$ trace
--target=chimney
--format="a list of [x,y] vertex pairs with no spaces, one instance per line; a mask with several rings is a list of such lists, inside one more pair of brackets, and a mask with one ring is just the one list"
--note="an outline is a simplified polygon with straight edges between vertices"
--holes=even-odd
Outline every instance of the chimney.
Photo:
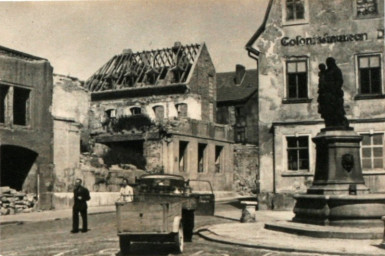
[[237,64],[236,67],[235,77],[234,81],[235,79],[235,84],[240,84],[245,74],[245,67],[243,65]]
[[123,54],[127,55],[125,54],[131,54],[134,52],[130,49],[125,49],[122,51],[122,55]]

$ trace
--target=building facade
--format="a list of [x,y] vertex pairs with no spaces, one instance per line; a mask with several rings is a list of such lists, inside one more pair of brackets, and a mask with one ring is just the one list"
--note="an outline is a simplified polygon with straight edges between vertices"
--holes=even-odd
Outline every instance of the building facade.
[[124,50],[123,53],[115,56],[86,81],[85,86],[91,93],[90,124],[91,137],[95,144],[95,148],[100,148],[100,144],[104,145],[102,158],[106,166],[121,165],[134,165],[138,168],[150,172],[161,173],[178,174],[190,179],[206,179],[211,181],[215,190],[231,190],[233,179],[232,169],[233,165],[233,136],[231,126],[216,124],[216,72],[205,44],[187,45],[176,43],[172,48],[139,52],[134,53],[130,50]]
[[319,65],[325,62],[328,57],[333,57],[343,74],[344,108],[351,127],[364,138],[361,143],[361,164],[366,184],[373,193],[385,193],[385,116],[384,55],[384,2],[377,0],[341,0],[337,1],[327,0],[270,0],[263,23],[246,45],[249,55],[257,60],[259,76],[259,138],[260,160],[260,203],[270,208],[292,208],[291,194],[305,191],[312,182],[315,166],[315,145],[311,139],[325,126],[318,111],[317,95],[319,80]]
[[53,121],[51,113],[52,93],[52,68],[48,60],[0,46],[0,145],[1,157],[0,162],[1,186],[6,186],[21,191],[38,194],[39,200],[40,209],[50,209],[54,181],[53,172],[53,154],[52,150],[53,136]]

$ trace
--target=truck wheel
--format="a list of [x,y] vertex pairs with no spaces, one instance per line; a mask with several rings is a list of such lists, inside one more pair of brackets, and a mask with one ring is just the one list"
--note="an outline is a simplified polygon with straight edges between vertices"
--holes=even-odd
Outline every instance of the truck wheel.
[[179,227],[178,233],[175,234],[174,240],[176,244],[176,248],[179,253],[182,253],[183,252],[184,242],[183,227],[181,223]]
[[129,251],[130,245],[130,241],[128,237],[123,236],[119,236],[119,241],[121,254],[124,255],[128,255],[130,250]]

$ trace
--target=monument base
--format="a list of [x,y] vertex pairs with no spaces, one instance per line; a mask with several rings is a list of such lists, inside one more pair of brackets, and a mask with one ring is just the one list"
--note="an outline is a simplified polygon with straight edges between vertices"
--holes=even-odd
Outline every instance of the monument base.
[[300,195],[295,195],[296,203],[294,210],[295,216],[292,220],[295,222],[320,225],[343,226],[377,226],[382,225],[381,217],[385,214],[385,195],[376,194],[356,195],[320,195],[302,194]]

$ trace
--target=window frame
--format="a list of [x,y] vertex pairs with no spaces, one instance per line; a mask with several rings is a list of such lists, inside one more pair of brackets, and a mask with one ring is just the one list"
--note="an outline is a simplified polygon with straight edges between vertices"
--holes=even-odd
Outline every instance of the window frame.
[[281,0],[282,14],[282,25],[286,26],[293,25],[299,25],[308,24],[309,22],[309,1],[307,0],[303,0],[304,4],[304,18],[302,19],[287,20],[287,4],[286,6],[287,0]]
[[[311,102],[310,96],[309,83],[310,79],[309,64],[309,58],[307,57],[302,57],[300,58],[287,58],[284,62],[283,67],[284,65],[284,96],[283,103],[307,103]],[[297,97],[295,98],[289,97],[289,76],[288,67],[289,63],[300,63],[302,62],[306,63],[305,64],[306,72],[306,97],[300,97],[302,98]],[[298,74],[301,72],[298,72],[294,74]],[[297,94],[297,96],[299,91],[298,89]],[[298,87],[298,83],[296,86]],[[295,68],[298,68],[298,64],[297,67]]]
[[[359,152],[360,156],[361,166],[363,174],[373,172],[384,172],[385,170],[385,131],[376,131],[370,130],[372,131],[362,132],[358,132],[358,134],[362,136],[364,135],[368,135],[372,136],[375,135],[382,134],[383,139],[382,144],[382,155],[383,153],[382,159],[382,163],[383,167],[381,168],[374,168],[373,165],[374,165],[373,160],[374,160],[373,149],[374,148],[373,139],[371,139],[371,143],[369,147],[367,146],[362,145],[362,141],[360,141],[360,150]],[[370,148],[371,150],[371,164],[372,168],[364,168],[363,163],[363,149],[365,148]]]
[[357,20],[366,19],[372,19],[379,18],[383,17],[383,10],[384,8],[383,1],[381,1],[375,0],[377,5],[377,13],[375,14],[370,14],[362,16],[360,16],[356,13],[358,12],[357,0],[354,0],[353,3],[353,15],[354,19],[359,19]]
[[[357,95],[355,99],[365,99],[383,97],[384,95],[384,87],[383,83],[384,75],[383,64],[384,66],[383,54],[381,53],[373,52],[375,53],[356,54],[355,56],[356,82],[356,87]],[[361,93],[361,87],[362,89],[361,82],[361,74],[360,63],[360,59],[365,57],[370,58],[370,57],[374,57],[378,55],[380,67],[380,92],[378,93]]]
[[[221,174],[223,173],[224,161],[224,146],[222,145],[215,145],[215,149],[214,166],[214,173],[217,174]],[[218,156],[217,154],[217,149],[220,149],[219,152]],[[219,168],[217,168],[217,165],[219,165]],[[216,170],[219,169],[219,171]]]
[[[178,151],[179,149],[178,158],[178,171],[183,173],[187,173],[188,171],[189,152],[189,141],[184,141],[180,140],[179,142],[179,146]],[[181,159],[181,145],[184,144],[183,159]],[[183,170],[181,170],[181,163],[183,160]]]
[[[207,173],[208,169],[208,164],[207,166],[208,158],[208,144],[206,143],[200,143],[200,141],[197,145],[197,173],[200,174]],[[201,145],[204,146],[202,153],[202,157],[200,159],[200,147]],[[202,159],[202,171],[200,171],[200,162]]]
[[[284,143],[283,151],[283,155],[284,157],[282,158],[284,169],[286,173],[286,174],[303,175],[301,174],[307,175],[312,173],[311,161],[312,157],[311,144],[311,135],[309,134],[297,134],[293,135],[284,135],[282,139],[283,139],[283,145]],[[303,169],[291,170],[289,168],[289,155],[288,150],[289,152],[288,142],[287,138],[299,138],[302,137],[306,137],[307,139],[308,163],[308,167],[307,169]],[[301,149],[299,148],[298,147],[297,151]],[[298,163],[298,158],[297,160],[297,165]]]

